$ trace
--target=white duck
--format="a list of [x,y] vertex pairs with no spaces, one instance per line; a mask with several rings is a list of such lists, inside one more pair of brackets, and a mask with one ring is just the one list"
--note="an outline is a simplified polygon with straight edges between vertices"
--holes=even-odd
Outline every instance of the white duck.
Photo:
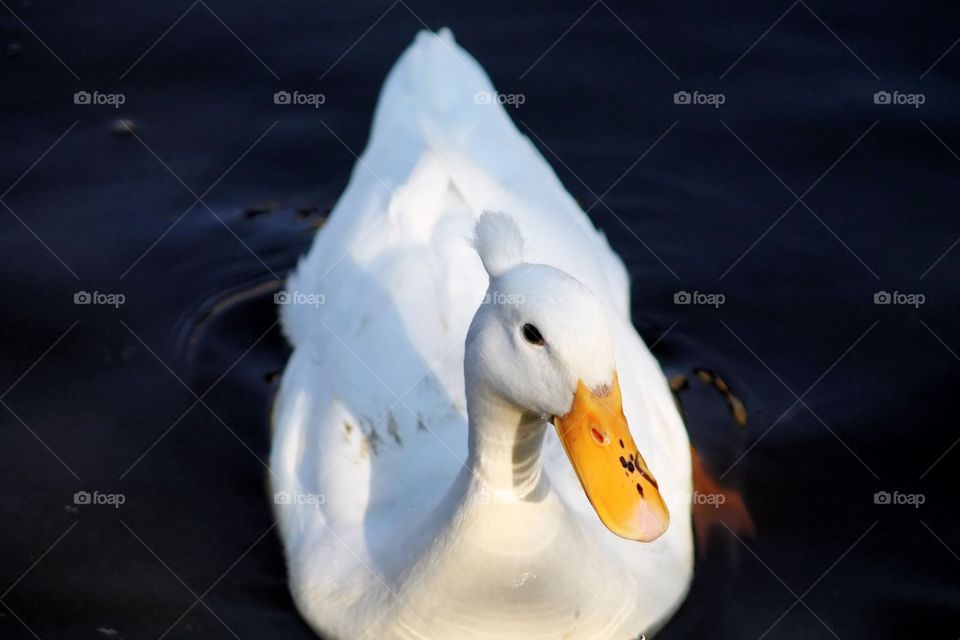
[[626,269],[526,137],[512,125],[482,68],[444,32],[420,34],[394,67],[381,94],[368,147],[357,163],[347,189],[292,278],[280,317],[294,349],[275,403],[271,479],[295,604],[309,624],[325,638],[514,639],[629,639],[658,630],[684,599],[692,575],[693,553],[689,507],[692,488],[689,441],[663,375],[630,322]]

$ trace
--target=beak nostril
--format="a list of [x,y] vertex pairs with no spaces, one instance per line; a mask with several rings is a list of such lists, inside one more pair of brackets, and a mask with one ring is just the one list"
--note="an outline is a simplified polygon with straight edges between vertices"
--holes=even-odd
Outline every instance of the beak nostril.
[[595,426],[591,425],[591,434],[594,439],[598,444],[605,445],[609,444],[610,441],[609,436],[602,432]]

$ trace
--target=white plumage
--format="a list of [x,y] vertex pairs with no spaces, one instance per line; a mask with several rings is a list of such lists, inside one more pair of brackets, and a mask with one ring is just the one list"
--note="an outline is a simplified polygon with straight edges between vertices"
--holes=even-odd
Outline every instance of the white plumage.
[[[500,105],[474,98],[494,90],[482,68],[444,32],[421,33],[392,70],[381,93],[370,141],[334,211],[287,284],[295,294],[322,294],[323,304],[291,304],[280,307],[284,330],[294,347],[275,403],[271,470],[292,592],[300,612],[317,631],[328,638],[630,638],[657,630],[684,598],[692,572],[689,442],[661,371],[630,323],[627,274],[622,264],[527,138],[521,136]],[[469,448],[464,343],[472,319],[487,296],[491,277],[547,306],[564,303],[566,290],[597,311],[584,317],[611,343],[623,392],[623,407],[638,446],[659,481],[672,518],[668,532],[649,545],[617,538],[605,528],[588,502],[553,430],[545,430],[541,459],[545,475],[531,478],[525,495],[497,483],[501,469],[492,464],[488,483],[471,472],[484,456]],[[613,363],[586,361],[592,350],[578,346],[568,359],[607,372]],[[557,267],[579,283],[539,266],[520,278],[521,260]],[[515,381],[518,397],[536,396],[536,381]],[[483,359],[510,359],[511,354],[475,348]],[[578,319],[545,315],[545,326]]]
[[514,219],[509,215],[499,212],[487,212],[478,220],[474,234],[474,246],[488,274],[493,278],[500,276],[512,267],[523,261],[523,251],[524,243],[522,235]]

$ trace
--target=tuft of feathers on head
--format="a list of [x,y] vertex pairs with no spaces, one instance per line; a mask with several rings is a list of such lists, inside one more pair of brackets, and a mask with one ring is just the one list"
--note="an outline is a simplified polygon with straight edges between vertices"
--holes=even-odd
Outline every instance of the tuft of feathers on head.
[[501,212],[486,211],[479,217],[474,230],[473,245],[482,260],[485,269],[491,278],[496,278],[523,261],[524,241],[519,228],[513,217],[508,214]]

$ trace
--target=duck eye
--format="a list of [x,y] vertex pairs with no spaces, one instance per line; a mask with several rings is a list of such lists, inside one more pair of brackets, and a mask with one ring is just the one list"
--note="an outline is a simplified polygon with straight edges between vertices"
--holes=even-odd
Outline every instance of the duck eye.
[[532,345],[541,346],[545,345],[545,340],[539,330],[534,325],[527,323],[522,326],[522,333],[525,340]]

